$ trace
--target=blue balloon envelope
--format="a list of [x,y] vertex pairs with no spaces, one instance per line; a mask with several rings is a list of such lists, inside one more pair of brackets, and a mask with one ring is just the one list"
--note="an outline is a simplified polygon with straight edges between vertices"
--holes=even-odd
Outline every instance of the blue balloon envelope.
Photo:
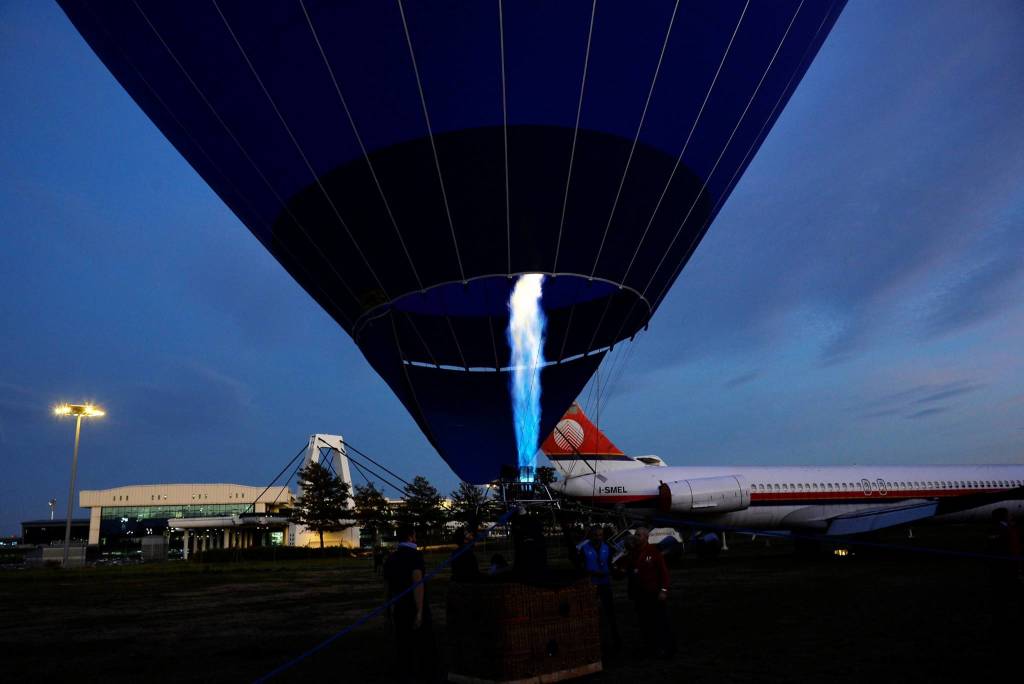
[[594,372],[608,348],[645,327],[781,112],[836,20],[846,0],[623,2],[449,2],[328,1],[171,3],[152,0],[118,3],[59,0],[65,12],[105,65],[164,134],[290,274],[350,335],[457,475],[470,482],[489,482],[517,457],[508,387],[507,302],[517,273],[548,273],[542,301],[548,321],[542,384],[541,435],[548,433]]

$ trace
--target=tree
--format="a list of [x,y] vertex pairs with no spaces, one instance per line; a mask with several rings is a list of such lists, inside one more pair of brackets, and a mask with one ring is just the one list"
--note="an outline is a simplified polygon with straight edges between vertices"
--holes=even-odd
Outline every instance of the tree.
[[546,485],[550,485],[554,483],[556,479],[556,472],[554,468],[550,466],[541,466],[535,469],[535,481],[539,484]]
[[451,502],[451,518],[464,524],[472,530],[476,529],[481,521],[486,515],[487,501],[485,491],[481,488],[466,482],[461,482],[458,488],[450,494]]
[[319,533],[320,549],[324,549],[323,532],[337,532],[351,527],[356,523],[351,518],[351,511],[348,505],[351,498],[349,485],[320,463],[311,461],[308,465],[300,469],[298,481],[302,494],[296,501],[291,517],[291,522],[304,526]]
[[416,476],[411,483],[404,488],[403,498],[404,504],[398,512],[397,516],[402,523],[412,526],[426,535],[439,530],[445,522],[447,515],[443,505],[443,499],[435,488],[423,476]]
[[356,486],[354,495],[355,517],[360,524],[362,528],[372,533],[375,546],[380,544],[380,534],[392,526],[393,512],[390,504],[381,491],[376,488],[373,482],[368,482],[366,486]]

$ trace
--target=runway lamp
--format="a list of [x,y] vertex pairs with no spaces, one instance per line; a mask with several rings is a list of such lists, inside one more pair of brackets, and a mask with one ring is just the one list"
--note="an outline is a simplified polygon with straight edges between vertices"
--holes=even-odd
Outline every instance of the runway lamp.
[[83,418],[97,418],[105,415],[105,411],[91,403],[81,404],[65,404],[54,407],[54,414],[59,417],[72,416],[76,418],[76,424],[71,475],[68,499],[67,513],[62,567],[67,567],[69,555],[72,515],[74,507],[74,496],[81,425]]

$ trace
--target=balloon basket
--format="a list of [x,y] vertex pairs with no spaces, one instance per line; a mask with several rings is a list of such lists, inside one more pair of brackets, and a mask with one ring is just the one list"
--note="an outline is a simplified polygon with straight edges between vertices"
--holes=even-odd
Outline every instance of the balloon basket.
[[602,671],[598,611],[594,591],[586,578],[563,586],[535,586],[514,582],[488,581],[476,583],[452,583],[448,589],[447,614],[449,681],[467,684],[528,684],[563,681]]

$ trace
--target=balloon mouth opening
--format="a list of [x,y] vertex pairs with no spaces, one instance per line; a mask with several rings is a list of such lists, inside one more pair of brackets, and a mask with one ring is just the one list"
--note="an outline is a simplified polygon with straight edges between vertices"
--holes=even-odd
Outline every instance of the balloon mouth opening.
[[[494,372],[515,370],[510,360],[505,339],[509,316],[509,300],[520,274],[503,273],[444,283],[402,295],[369,311],[358,323],[353,333],[356,342],[382,326],[401,341],[402,363],[458,371]],[[650,304],[634,290],[614,282],[579,274],[526,272],[545,276],[540,304],[547,320],[542,367],[565,362],[606,350],[634,334],[646,324],[651,312]]]

